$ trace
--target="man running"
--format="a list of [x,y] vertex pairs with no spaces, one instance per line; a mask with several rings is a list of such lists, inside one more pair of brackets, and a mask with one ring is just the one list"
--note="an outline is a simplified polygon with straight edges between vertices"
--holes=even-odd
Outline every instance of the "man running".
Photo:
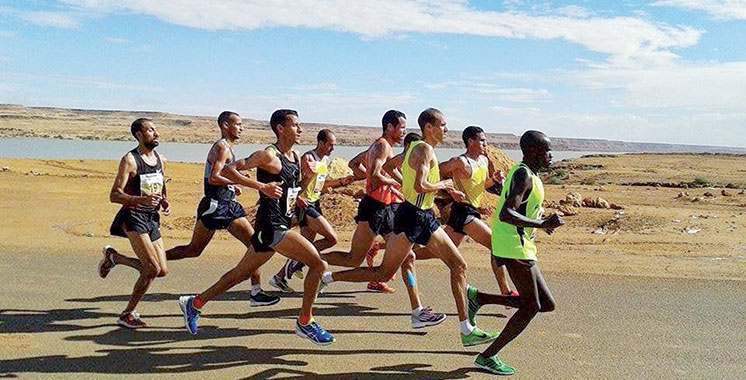
[[[214,143],[207,156],[204,175],[204,195],[197,209],[197,218],[190,243],[172,248],[166,251],[166,260],[174,260],[200,256],[214,236],[216,230],[226,229],[247,247],[254,232],[243,208],[234,198],[241,193],[241,188],[220,173],[223,167],[235,161],[233,146],[240,137],[243,129],[241,119],[236,112],[224,111],[219,116],[217,121],[221,134],[221,139]],[[250,296],[250,306],[263,306],[277,304],[281,298],[266,293],[261,289],[258,269],[251,277],[252,285]],[[114,248],[108,247],[104,251],[104,258],[100,272],[104,277],[116,264],[119,254]],[[255,183],[254,187],[263,192],[282,192],[278,185]],[[142,267],[138,261],[135,269]],[[132,263],[125,261],[125,266]]]
[[[401,142],[406,130],[406,116],[401,111],[388,110],[382,118],[382,135],[368,148],[366,171],[366,194],[359,204],[358,213],[355,219],[357,223],[352,239],[350,252],[335,251],[322,255],[329,264],[354,268],[359,267],[365,258],[366,253],[370,250],[378,234],[388,240],[393,230],[393,209],[401,193],[396,188],[400,184],[383,169],[383,164],[393,156],[393,145]],[[390,279],[396,270],[400,267],[407,290],[412,310],[411,320],[413,328],[419,328],[436,325],[443,322],[446,318],[445,314],[435,313],[428,307],[422,307],[419,297],[414,266],[414,253],[407,251],[385,278],[370,278],[364,282],[384,282]]]
[[554,311],[555,302],[537,264],[537,251],[533,234],[536,228],[543,229],[549,234],[564,223],[556,213],[547,218],[542,217],[544,194],[543,184],[537,173],[550,165],[552,157],[550,141],[544,133],[532,130],[524,133],[519,141],[524,159],[509,171],[493,218],[492,235],[492,259],[499,265],[505,265],[513,282],[520,293],[520,297],[490,296],[474,290],[468,293],[470,304],[474,304],[474,313],[484,304],[501,304],[518,308],[495,341],[485,350],[477,356],[475,362],[478,367],[498,375],[509,375],[514,373],[515,369],[503,363],[497,355],[502,349],[522,332],[537,313]]
[[147,327],[146,323],[142,321],[135,308],[155,277],[164,277],[168,272],[164,248],[159,226],[159,209],[163,210],[164,215],[170,215],[170,207],[166,194],[164,174],[165,157],[156,152],[155,148],[159,145],[159,135],[152,120],[140,117],[131,124],[131,133],[138,142],[138,146],[127,153],[121,160],[110,194],[110,202],[123,205],[115,217],[110,229],[112,235],[128,238],[137,259],[118,254],[114,255],[108,254],[112,247],[104,247],[104,258],[98,267],[100,276],[105,278],[114,264],[124,264],[139,270],[140,275],[136,282],[128,304],[116,322],[121,326],[132,329]]
[[[499,195],[502,184],[502,173],[494,168],[486,155],[486,136],[482,128],[477,126],[468,126],[462,133],[462,138],[466,147],[465,153],[440,164],[441,175],[447,178],[452,178],[456,189],[464,193],[465,199],[461,202],[452,202],[445,230],[458,248],[467,235],[486,248],[491,251],[491,236],[490,229],[481,219],[481,215],[478,210],[480,206],[485,190]],[[504,266],[497,266],[494,261],[490,262],[502,295],[519,295],[509,287]],[[470,324],[474,325],[475,320],[470,320]],[[419,257],[419,251],[415,250]]]
[[411,253],[414,244],[424,245],[447,265],[451,272],[451,286],[459,316],[462,344],[468,346],[484,343],[494,339],[495,335],[489,334],[471,325],[467,317],[466,294],[466,263],[456,247],[437,221],[433,211],[435,191],[447,190],[456,201],[463,200],[464,194],[455,189],[451,179],[440,181],[438,162],[433,149],[442,141],[447,128],[444,116],[438,109],[428,108],[420,114],[418,120],[423,136],[423,140],[413,142],[405,155],[402,167],[402,190],[405,201],[396,211],[394,219],[393,236],[388,239],[386,249],[381,266],[373,268],[360,268],[332,273],[327,271],[321,279],[326,284],[336,281],[361,282],[386,280],[397,270]]
[[[317,250],[321,252],[336,245],[338,240],[336,232],[332,226],[323,215],[321,207],[321,194],[324,189],[348,185],[354,181],[354,177],[350,176],[332,180],[328,179],[330,155],[336,146],[336,136],[330,129],[321,129],[317,135],[317,144],[315,148],[301,155],[301,191],[299,198],[307,207],[296,207],[295,214],[299,224],[302,236],[313,243]],[[294,292],[287,282],[295,272],[302,277],[302,264],[293,260],[289,259],[270,280],[271,285],[285,292]],[[315,240],[317,234],[321,235],[323,239]]]
[[318,345],[326,345],[335,342],[334,337],[314,321],[312,314],[312,306],[316,297],[321,275],[327,269],[327,264],[321,258],[312,243],[296,232],[289,229],[300,187],[300,159],[298,153],[291,148],[299,142],[302,130],[297,112],[293,110],[282,109],[274,112],[270,119],[270,125],[277,138],[276,142],[263,150],[257,151],[247,158],[236,161],[226,166],[222,171],[223,175],[241,185],[251,186],[251,180],[240,172],[257,168],[257,180],[266,184],[275,184],[281,187],[282,191],[281,195],[260,193],[259,205],[254,228],[255,232],[246,253],[237,266],[225,274],[211,287],[197,296],[183,296],[179,298],[179,305],[182,311],[188,331],[193,334],[197,333],[201,308],[208,302],[246,279],[274,255],[275,250],[288,258],[294,259],[308,266],[309,270],[305,278],[303,299],[299,317],[294,324],[296,334]]

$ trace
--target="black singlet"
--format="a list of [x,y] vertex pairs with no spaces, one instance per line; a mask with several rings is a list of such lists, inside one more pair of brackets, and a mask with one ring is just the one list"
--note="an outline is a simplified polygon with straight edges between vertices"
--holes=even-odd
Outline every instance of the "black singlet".
[[295,210],[295,203],[300,190],[300,175],[299,158],[297,154],[293,151],[295,162],[291,162],[280,151],[274,143],[267,148],[274,150],[281,161],[282,167],[279,174],[274,174],[257,167],[257,177],[258,181],[263,183],[280,182],[283,191],[282,196],[278,199],[273,199],[260,192],[259,207],[257,211],[256,226],[266,226],[270,225],[275,229],[289,229],[292,216]]
[[[164,174],[160,155],[154,151],[157,160],[156,165],[152,166],[146,163],[136,148],[130,151],[136,161],[137,169],[136,175],[128,179],[124,189],[124,193],[133,196],[142,196],[156,194],[161,195],[165,186]],[[132,208],[142,211],[147,211],[152,212],[156,211],[156,207],[141,205],[126,206]]]
[[[207,161],[206,159],[204,178],[204,195],[205,197],[220,201],[231,201],[235,199],[235,187],[232,185],[212,185],[209,183],[209,179],[214,163],[209,161],[209,152]],[[232,148],[230,148],[231,153],[231,157],[226,165],[232,164],[235,160],[235,155]]]

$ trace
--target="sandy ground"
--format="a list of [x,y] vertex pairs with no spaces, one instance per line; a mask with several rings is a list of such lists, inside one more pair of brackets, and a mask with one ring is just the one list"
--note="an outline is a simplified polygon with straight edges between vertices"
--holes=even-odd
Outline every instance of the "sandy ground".
[[[125,304],[136,275],[129,268],[118,268],[104,281],[94,274],[101,246],[108,243],[129,252],[126,240],[108,236],[108,226],[117,208],[107,200],[117,162],[82,160],[0,160],[0,204],[0,274],[3,278],[0,323],[0,377],[21,377],[129,375],[240,378],[478,378],[486,375],[470,367],[477,349],[459,346],[455,310],[448,288],[441,287],[449,277],[437,261],[417,263],[424,302],[451,316],[444,325],[421,331],[410,330],[403,284],[394,284],[401,290],[392,296],[360,293],[364,285],[340,285],[319,301],[318,319],[340,339],[329,348],[316,347],[292,335],[292,320],[301,301],[296,294],[267,309],[248,308],[246,284],[207,308],[203,334],[194,340],[184,331],[175,301],[179,294],[202,291],[235,263],[244,249],[226,233],[218,234],[203,258],[171,263],[171,275],[157,282],[139,309],[153,327],[140,332],[121,331],[113,322]],[[746,378],[744,282],[746,278],[745,196],[730,188],[722,196],[720,188],[682,189],[622,185],[623,181],[582,180],[602,169],[574,170],[567,183],[547,186],[547,200],[558,201],[570,191],[624,205],[624,211],[584,208],[553,236],[539,235],[540,259],[559,304],[557,312],[539,317],[505,353],[505,360],[519,368],[518,378]],[[194,210],[202,192],[202,165],[173,163],[167,166],[173,215],[162,220],[166,247],[188,242],[194,221]],[[341,247],[348,247],[356,205],[352,198],[339,191],[330,201],[329,219],[340,229]],[[469,281],[487,289],[495,289],[484,249],[469,241],[462,250],[469,264]],[[704,176],[713,183],[733,182],[719,177],[744,168],[744,158],[733,157],[716,165],[701,164]],[[479,326],[498,331],[512,313],[494,306],[486,309]],[[647,173],[656,157],[637,162],[631,158],[617,170]],[[275,257],[264,271],[264,283],[283,261]],[[250,210],[257,196],[249,191],[239,199]],[[664,172],[654,178],[672,182],[677,174]]]

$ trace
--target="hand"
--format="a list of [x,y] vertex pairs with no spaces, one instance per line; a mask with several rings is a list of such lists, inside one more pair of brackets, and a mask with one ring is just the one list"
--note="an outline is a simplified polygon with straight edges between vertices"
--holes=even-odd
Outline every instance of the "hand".
[[171,210],[169,201],[165,198],[162,198],[160,204],[161,207],[165,216],[169,216],[171,214]]
[[272,182],[264,184],[260,187],[260,192],[272,199],[279,199],[282,195],[283,191],[281,186],[282,182]]
[[304,209],[309,206],[309,204],[307,200],[301,197],[298,197],[296,200],[296,207],[298,207],[302,209]]
[[154,208],[159,206],[160,203],[162,198],[160,194],[151,194],[149,195],[140,197],[139,204],[152,207]]
[[449,193],[455,202],[461,202],[465,199],[465,195],[463,192],[456,190],[450,190]]
[[540,228],[545,229],[549,234],[553,233],[554,229],[564,224],[564,222],[561,217],[557,214],[552,214],[551,216],[543,220],[542,224]]
[[502,171],[498,170],[497,170],[493,173],[492,178],[493,182],[497,184],[497,183],[501,183],[504,181],[505,177],[504,173]]
[[446,179],[441,181],[441,185],[442,185],[444,190],[448,191],[450,193],[451,191],[455,191],[455,188],[452,179]]
[[235,194],[236,196],[240,196],[242,193],[242,188],[239,186],[235,186],[234,188]]

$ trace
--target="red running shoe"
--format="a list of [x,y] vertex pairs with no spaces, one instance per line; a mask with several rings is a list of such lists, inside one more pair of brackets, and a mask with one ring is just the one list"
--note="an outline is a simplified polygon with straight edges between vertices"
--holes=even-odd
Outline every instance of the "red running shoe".
[[123,315],[118,319],[117,323],[121,326],[126,328],[133,329],[143,328],[147,327],[146,323],[141,320],[139,313],[133,311]]
[[390,294],[395,292],[395,288],[392,287],[385,282],[369,282],[367,289],[368,292],[385,293]]

